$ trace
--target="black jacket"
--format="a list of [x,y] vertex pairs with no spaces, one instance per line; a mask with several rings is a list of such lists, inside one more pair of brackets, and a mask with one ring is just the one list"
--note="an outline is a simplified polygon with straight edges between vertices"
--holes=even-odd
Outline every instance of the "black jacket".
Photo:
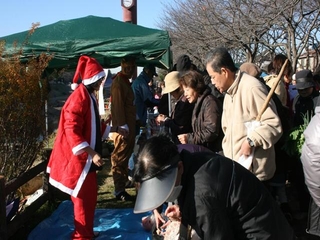
[[293,103],[294,114],[293,119],[293,126],[296,127],[304,124],[304,116],[306,115],[308,118],[310,120],[314,114],[315,107],[318,105],[319,92],[314,89],[314,90],[311,95],[306,97],[302,97],[299,95],[296,96]]
[[249,171],[234,161],[213,153],[193,153],[183,150],[181,154],[184,170],[182,177],[182,190],[178,200],[182,217],[182,223],[184,226],[191,225],[202,239],[209,240],[257,239],[288,240],[294,239],[293,231],[290,226],[275,200],[261,182]]
[[172,139],[173,137],[174,142],[179,143],[177,136],[180,134],[192,132],[192,128],[191,123],[192,116],[194,105],[193,103],[189,103],[183,94],[182,94],[175,104],[174,108],[171,114],[170,118],[165,121],[165,126],[171,129]]

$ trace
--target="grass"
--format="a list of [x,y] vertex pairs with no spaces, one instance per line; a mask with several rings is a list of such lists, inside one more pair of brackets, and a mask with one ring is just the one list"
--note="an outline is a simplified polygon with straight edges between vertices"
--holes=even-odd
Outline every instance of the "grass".
[[[98,191],[97,208],[101,209],[114,208],[133,208],[134,204],[133,202],[123,202],[115,199],[114,194],[113,195],[114,189],[112,175],[110,171],[111,169],[111,163],[109,158],[105,158],[105,164],[102,170],[98,172],[97,178],[98,184]],[[45,203],[41,208],[37,210],[29,220],[22,226],[18,230],[9,240],[22,240],[26,239],[31,231],[42,221],[47,218],[52,214],[62,201],[66,200],[70,200],[69,195],[65,194],[54,188],[51,188],[53,195],[53,199]],[[133,195],[137,194],[134,188],[129,188],[131,189],[126,189],[129,194]]]
[[[114,190],[112,176],[110,172],[111,168],[111,163],[108,157],[105,160],[105,164],[102,170],[98,172],[97,178],[98,184],[98,196],[96,208],[102,209],[111,208],[133,208],[134,204],[133,202],[124,202],[116,200],[113,194]],[[62,201],[66,200],[70,200],[70,196],[61,192],[51,186],[50,190],[54,194],[51,200],[47,202],[33,214],[31,218],[22,226],[18,230],[9,240],[22,240],[26,239],[31,231],[41,222],[53,213]],[[70,86],[62,84],[51,84],[51,91],[49,95],[49,107],[48,111],[49,130],[57,129],[58,125],[58,121],[60,114],[60,110],[70,93]],[[52,130],[48,139],[47,147],[52,148],[56,132]],[[129,194],[134,195],[136,194],[135,189],[127,189]],[[109,152],[111,152],[113,148],[109,148]]]
[[[111,169],[111,164],[109,159],[106,159],[104,167],[101,171],[98,172],[98,188],[99,186],[98,193],[97,208],[103,208],[101,209],[110,208],[133,208],[134,204],[133,202],[125,202],[116,200],[113,193],[114,191],[113,180],[110,169]],[[125,190],[131,195],[136,195],[136,192],[134,188],[130,188]]]

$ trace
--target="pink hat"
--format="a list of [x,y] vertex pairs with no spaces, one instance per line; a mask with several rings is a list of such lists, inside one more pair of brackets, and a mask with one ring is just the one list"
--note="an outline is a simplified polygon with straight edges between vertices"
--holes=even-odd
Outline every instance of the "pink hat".
[[78,81],[79,77],[81,78],[82,82],[84,85],[88,85],[93,83],[106,76],[104,70],[97,60],[93,58],[84,55],[80,57],[78,63],[73,80],[73,82],[71,85],[72,90],[75,90],[78,86]]

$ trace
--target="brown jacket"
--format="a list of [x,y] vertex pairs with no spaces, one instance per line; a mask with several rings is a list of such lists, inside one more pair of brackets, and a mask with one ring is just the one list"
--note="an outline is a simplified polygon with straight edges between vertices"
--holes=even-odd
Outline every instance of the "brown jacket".
[[194,144],[201,145],[215,152],[221,151],[221,143],[223,136],[221,128],[221,123],[222,105],[220,101],[215,97],[211,94],[211,89],[207,88],[204,92],[198,99],[193,110],[192,119],[192,133],[188,133],[188,143]]
[[132,89],[128,78],[124,75],[119,72],[113,79],[113,82],[111,88],[111,107],[112,125],[117,126],[122,126],[127,124],[129,128],[129,132],[135,134],[136,111],[134,104],[134,94]]

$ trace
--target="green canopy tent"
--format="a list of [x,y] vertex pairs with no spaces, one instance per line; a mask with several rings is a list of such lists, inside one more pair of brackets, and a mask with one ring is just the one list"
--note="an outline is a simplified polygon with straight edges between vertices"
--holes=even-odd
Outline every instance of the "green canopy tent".
[[22,32],[3,37],[0,37],[0,41],[5,41],[5,50],[2,57],[6,58],[11,56],[21,49],[22,51],[20,58],[23,63],[31,57],[44,52],[54,54],[54,58],[50,61],[48,69],[57,69],[66,68],[73,69],[76,67],[79,57],[84,54],[96,58],[104,68],[111,68],[119,66],[122,58],[126,56],[132,56],[136,57],[138,66],[142,66],[147,62],[153,62],[157,67],[165,69],[170,69],[172,65],[172,58],[170,50],[171,43],[168,32],[160,30],[148,28],[133,24],[123,22],[106,17],[89,16],[70,20],[64,20],[38,28],[28,37],[29,31]]

